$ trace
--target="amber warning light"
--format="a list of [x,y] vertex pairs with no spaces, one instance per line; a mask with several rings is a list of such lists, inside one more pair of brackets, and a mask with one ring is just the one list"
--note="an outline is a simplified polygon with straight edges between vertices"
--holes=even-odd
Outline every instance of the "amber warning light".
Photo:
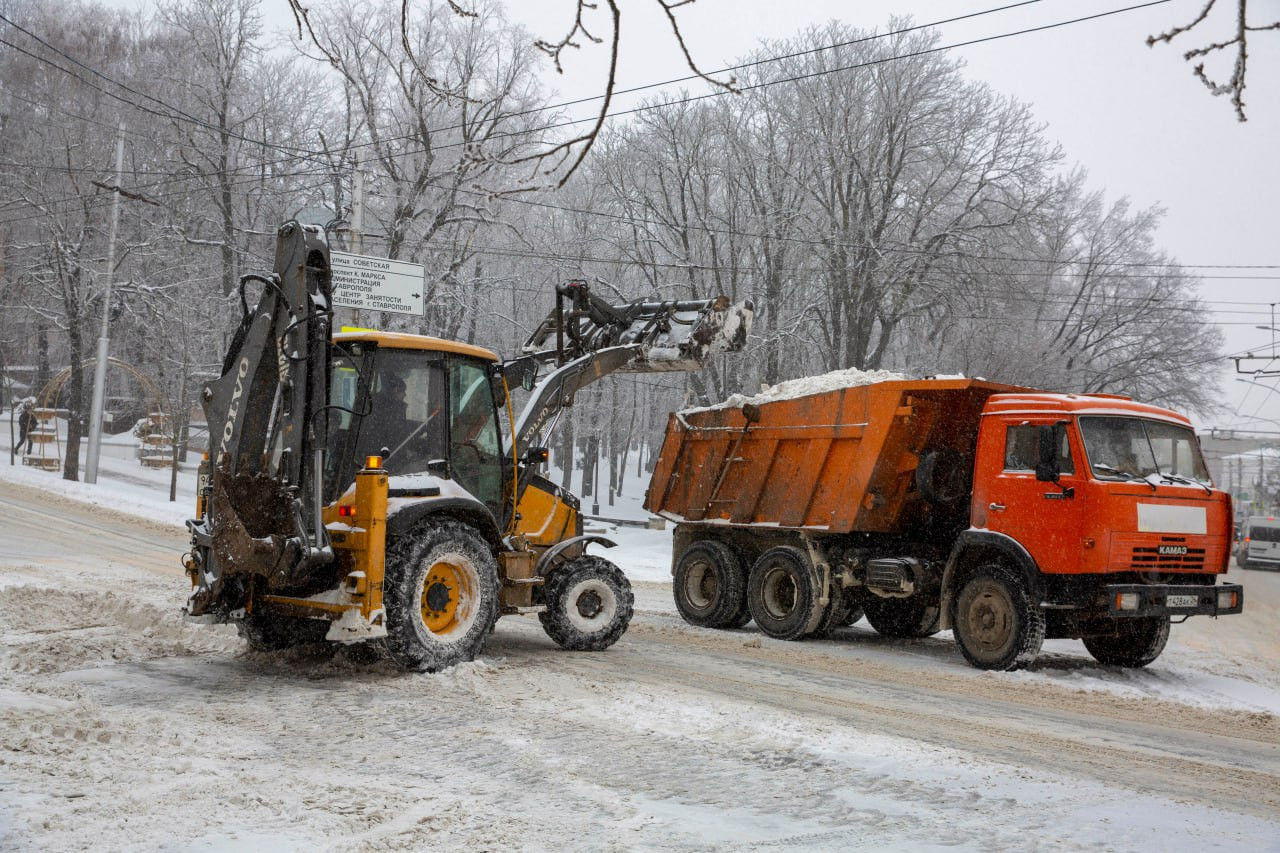
[[379,470],[382,468],[383,458],[379,455],[371,455],[366,457],[364,469],[371,470]]

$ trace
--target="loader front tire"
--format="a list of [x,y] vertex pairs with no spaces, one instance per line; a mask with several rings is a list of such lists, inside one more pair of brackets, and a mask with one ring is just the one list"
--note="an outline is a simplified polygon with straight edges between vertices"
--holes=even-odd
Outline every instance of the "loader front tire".
[[788,546],[777,546],[764,552],[751,568],[748,583],[747,597],[751,616],[762,632],[771,637],[787,640],[798,640],[814,632],[818,627],[823,614],[818,604],[820,596],[817,578],[807,554],[799,549]]
[[499,615],[500,576],[496,559],[484,539],[472,527],[451,518],[431,519],[407,535],[388,543],[384,587],[387,635],[381,642],[386,655],[399,666],[410,671],[435,672],[478,657]]
[[563,648],[576,651],[601,651],[611,646],[625,633],[633,613],[634,598],[629,581],[616,565],[598,556],[586,555],[558,567],[547,577],[544,587],[546,610],[538,615],[546,634]]
[[673,594],[678,611],[686,622],[699,627],[716,628],[741,627],[743,615],[748,622],[750,618],[746,605],[746,575],[737,557],[729,547],[715,540],[702,540],[692,544],[681,554],[674,568]]

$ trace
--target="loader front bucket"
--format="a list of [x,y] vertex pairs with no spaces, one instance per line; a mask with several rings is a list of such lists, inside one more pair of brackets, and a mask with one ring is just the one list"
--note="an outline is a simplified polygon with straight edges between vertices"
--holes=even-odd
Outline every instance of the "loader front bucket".
[[543,358],[555,357],[560,364],[612,347],[632,346],[637,355],[619,370],[623,372],[691,371],[701,369],[712,355],[723,352],[736,352],[745,345],[753,317],[753,304],[749,301],[733,304],[724,296],[706,300],[640,301],[613,305],[593,294],[585,282],[570,282],[557,288],[557,306],[525,342],[523,353]]

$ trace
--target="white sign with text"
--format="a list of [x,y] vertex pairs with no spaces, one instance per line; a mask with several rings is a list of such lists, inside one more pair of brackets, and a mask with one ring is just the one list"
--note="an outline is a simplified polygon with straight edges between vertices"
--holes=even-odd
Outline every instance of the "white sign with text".
[[330,252],[334,306],[422,315],[425,313],[422,295],[425,281],[425,265],[374,257],[337,252]]

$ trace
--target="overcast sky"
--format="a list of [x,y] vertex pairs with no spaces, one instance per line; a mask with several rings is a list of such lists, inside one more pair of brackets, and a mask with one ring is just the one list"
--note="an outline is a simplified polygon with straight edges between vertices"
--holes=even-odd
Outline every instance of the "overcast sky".
[[[1158,204],[1168,209],[1160,233],[1161,246],[1183,263],[1205,265],[1280,265],[1276,196],[1280,182],[1280,33],[1257,33],[1252,37],[1246,101],[1249,122],[1237,122],[1227,97],[1212,97],[1180,57],[1184,50],[1230,37],[1236,0],[1222,0],[1207,21],[1169,46],[1146,47],[1145,37],[1194,19],[1205,0],[1170,0],[1164,3],[1095,20],[955,49],[971,76],[1031,104],[1050,138],[1062,144],[1068,159],[1088,169],[1092,186],[1106,191],[1110,199],[1128,196],[1138,208]],[[788,0],[699,0],[677,10],[688,47],[704,71],[726,67],[766,39],[787,38],[807,27],[837,19],[854,26],[883,29],[892,14],[911,16],[916,23],[928,23],[1007,5],[1011,0]],[[1254,326],[1271,326],[1272,302],[1280,302],[1280,266],[1269,270],[1203,269],[1202,295],[1226,334],[1228,353],[1271,353],[1273,333]],[[624,0],[620,87],[642,86],[688,75],[656,0]],[[940,27],[944,46],[1133,6],[1138,0],[1044,0]],[[1224,409],[1200,420],[1201,427],[1233,426],[1280,431],[1280,392],[1239,381],[1231,361],[1223,360]],[[565,75],[548,74],[548,82],[567,99],[598,94],[606,49],[584,43],[582,50],[566,54]],[[508,0],[508,14],[542,39],[559,40],[570,25],[575,0]],[[285,0],[261,0],[269,19],[281,26],[292,20]],[[1262,23],[1280,18],[1280,3],[1252,3],[1251,12]],[[656,94],[650,90],[615,102],[620,110]],[[697,93],[707,89],[697,81],[680,84]],[[1209,68],[1228,76],[1222,60]],[[586,115],[589,105],[569,111]],[[608,34],[601,16],[599,33]],[[1280,381],[1261,379],[1269,388]]]
[[[1246,124],[1238,123],[1226,97],[1211,97],[1180,56],[1186,49],[1229,37],[1235,14],[1234,0],[1224,0],[1205,23],[1168,46],[1146,47],[1145,36],[1191,21],[1203,6],[1202,0],[1173,1],[1096,20],[956,49],[971,76],[1029,103],[1071,160],[1088,168],[1092,185],[1114,198],[1127,196],[1138,206],[1160,205],[1168,209],[1160,233],[1162,246],[1184,264],[1280,265],[1280,247],[1276,247],[1277,193],[1280,186],[1280,34],[1256,34],[1251,44]],[[700,0],[678,11],[688,46],[705,71],[728,66],[764,39],[785,38],[809,26],[837,19],[862,28],[883,28],[892,14],[909,15],[920,24],[1006,5],[995,1],[909,0],[852,3],[833,0]],[[1280,270],[1204,270],[1202,294],[1227,335],[1227,352],[1270,352],[1273,333],[1253,327],[1272,323],[1270,303],[1280,301]],[[647,84],[685,76],[681,60],[655,2],[624,3],[621,87]],[[940,27],[944,46],[1135,5],[1123,0],[1046,0]],[[1201,422],[1203,426],[1246,425],[1280,431],[1280,425],[1251,418],[1280,419],[1280,393],[1237,381],[1232,362],[1224,361],[1222,384],[1226,406]],[[507,4],[510,14],[542,38],[558,38],[569,22],[571,0],[524,0]],[[569,96],[590,94],[605,51],[585,48],[569,58],[565,76],[551,81]],[[1253,3],[1253,14],[1277,16],[1277,3]],[[702,84],[684,83],[697,92]]]

